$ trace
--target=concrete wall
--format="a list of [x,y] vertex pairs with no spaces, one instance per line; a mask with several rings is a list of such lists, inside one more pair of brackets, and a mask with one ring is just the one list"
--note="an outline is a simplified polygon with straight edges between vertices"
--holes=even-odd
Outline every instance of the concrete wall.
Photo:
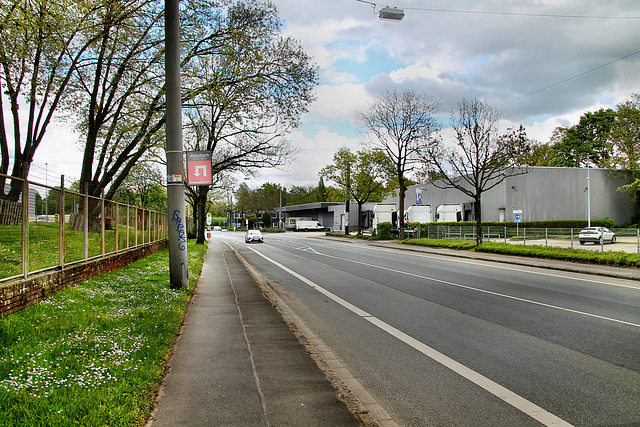
[[[572,168],[533,167],[525,174],[509,177],[493,189],[482,194],[482,221],[514,221],[513,210],[522,210],[522,221],[560,220],[587,220],[587,173],[591,183],[590,193],[591,197],[591,219],[600,219],[609,218],[618,224],[629,223],[638,212],[638,205],[633,202],[629,193],[616,191],[618,188],[631,182],[630,174],[619,171],[600,169]],[[416,205],[416,188],[422,188],[422,205],[431,205],[433,215],[440,204],[453,204],[470,203],[473,199],[456,189],[439,189],[431,183],[415,185],[409,188],[405,200],[405,207]],[[383,203],[397,203],[397,196],[384,201]]]

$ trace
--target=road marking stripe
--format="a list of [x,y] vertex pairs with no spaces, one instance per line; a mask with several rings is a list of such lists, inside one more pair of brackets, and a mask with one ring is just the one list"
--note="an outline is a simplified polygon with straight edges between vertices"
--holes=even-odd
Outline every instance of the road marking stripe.
[[[550,273],[539,271],[534,271],[524,268],[509,267],[500,265],[489,265],[486,263],[498,264],[500,261],[483,260],[484,262],[473,261],[456,258],[455,260],[450,260],[450,262],[482,266],[510,271],[523,272],[531,274],[565,279],[585,282],[625,288],[637,290],[640,290],[640,287],[631,285],[618,284],[599,280],[568,276],[554,273]],[[410,251],[414,255],[427,258],[440,260],[447,256],[445,255],[434,255]],[[397,250],[372,246],[371,249],[382,251],[398,252]],[[530,266],[531,268],[540,269],[541,267]],[[589,274],[585,272],[576,274]],[[619,279],[622,280],[631,280],[629,279]]]
[[434,278],[429,277],[394,269],[379,266],[363,262],[315,252],[319,255],[340,260],[345,262],[354,263],[391,272],[405,275],[436,282],[477,292],[484,293],[500,297],[554,309],[599,319],[627,325],[634,327],[640,328],[640,324],[630,322],[571,309],[541,302],[527,299],[510,295],[482,289]]
[[571,426],[571,424],[565,421],[526,399],[493,381],[432,348],[361,309],[325,289],[303,276],[252,248],[248,248],[255,253],[285,271],[352,312],[435,361],[475,384],[534,419],[547,426]]

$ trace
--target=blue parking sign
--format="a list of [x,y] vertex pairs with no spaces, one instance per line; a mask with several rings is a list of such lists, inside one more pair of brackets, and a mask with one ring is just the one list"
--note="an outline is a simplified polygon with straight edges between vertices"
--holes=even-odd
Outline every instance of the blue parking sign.
[[516,215],[515,213],[515,217],[514,222],[519,223],[521,222],[521,214],[517,213]]

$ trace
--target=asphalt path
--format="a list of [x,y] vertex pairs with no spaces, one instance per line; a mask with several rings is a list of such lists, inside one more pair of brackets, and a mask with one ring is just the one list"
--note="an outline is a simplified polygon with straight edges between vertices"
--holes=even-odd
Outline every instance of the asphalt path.
[[638,282],[535,268],[378,248],[367,245],[331,241],[298,234],[265,235],[265,244],[245,244],[239,233],[214,233],[214,238],[227,240],[269,282],[283,299],[331,351],[353,377],[399,425],[603,425],[640,424],[640,286]]

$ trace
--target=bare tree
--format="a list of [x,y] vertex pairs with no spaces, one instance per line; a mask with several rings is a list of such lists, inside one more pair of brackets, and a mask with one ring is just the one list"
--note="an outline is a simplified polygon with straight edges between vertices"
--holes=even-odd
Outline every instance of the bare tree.
[[[386,91],[369,105],[364,111],[359,113],[359,123],[365,131],[372,134],[375,138],[368,141],[368,145],[383,151],[394,165],[395,178],[398,184],[399,210],[404,215],[404,202],[407,185],[407,174],[420,164],[420,154],[426,150],[433,142],[432,134],[438,129],[439,125],[434,116],[438,109],[440,103],[425,95],[421,95],[411,90],[407,90],[400,93],[393,91]],[[404,222],[399,220],[399,238],[404,240]]]
[[483,101],[475,99],[471,101],[463,100],[458,106],[458,111],[452,114],[451,124],[455,135],[455,144],[448,147],[442,139],[437,140],[423,154],[423,160],[433,166],[440,175],[441,180],[432,182],[436,187],[457,189],[473,199],[477,230],[476,241],[478,245],[482,243],[481,210],[481,202],[482,194],[498,185],[507,177],[527,173],[527,169],[520,168],[522,159],[529,148],[529,141],[522,126],[517,130],[510,129],[506,134],[499,136],[498,129],[499,112]]

